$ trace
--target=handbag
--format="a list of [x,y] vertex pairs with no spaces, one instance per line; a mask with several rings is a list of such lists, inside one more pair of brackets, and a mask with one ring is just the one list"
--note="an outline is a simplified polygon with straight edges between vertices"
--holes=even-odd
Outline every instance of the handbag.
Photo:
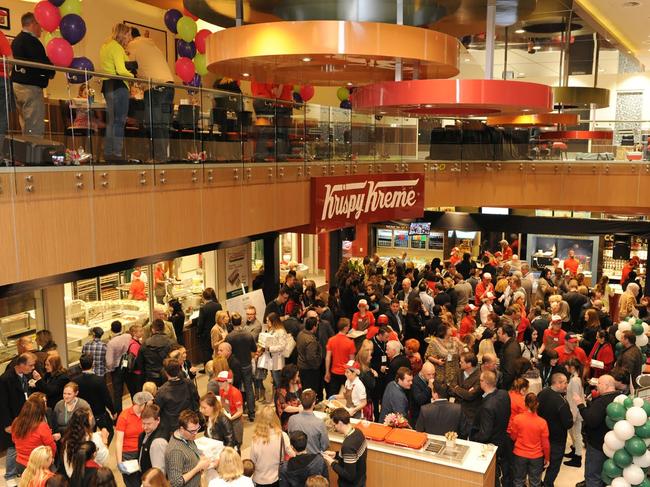
[[131,372],[135,369],[136,356],[130,352],[133,342],[131,342],[127,350],[120,359],[120,370],[124,372]]
[[291,355],[296,346],[296,342],[291,333],[287,333],[286,344],[283,353],[284,358],[289,358]]

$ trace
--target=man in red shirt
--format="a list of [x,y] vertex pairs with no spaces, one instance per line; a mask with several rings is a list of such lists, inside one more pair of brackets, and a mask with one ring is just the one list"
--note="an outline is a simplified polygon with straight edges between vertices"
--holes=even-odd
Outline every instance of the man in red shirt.
[[475,303],[478,307],[482,304],[482,300],[485,295],[488,291],[494,293],[494,286],[491,282],[492,278],[491,274],[486,272],[482,275],[482,280],[477,284],[475,292]]
[[568,271],[574,276],[577,274],[580,262],[575,256],[575,253],[573,249],[568,250],[568,257],[564,260],[563,264],[563,268]]
[[134,279],[132,281],[129,288],[129,299],[136,300],[141,300],[143,301],[147,299],[144,282],[141,279],[141,272],[136,270],[133,274]]
[[564,345],[565,341],[566,333],[562,328],[562,317],[559,315],[552,315],[550,324],[550,328],[545,330],[543,336],[543,343],[541,353],[545,350],[555,350]]
[[325,381],[327,384],[327,392],[328,396],[336,395],[340,392],[341,386],[346,382],[345,371],[347,362],[354,359],[356,349],[353,340],[346,336],[350,328],[350,320],[346,318],[341,318],[337,324],[338,333],[329,339],[326,346],[326,366]]
[[243,410],[243,398],[241,392],[232,385],[233,379],[233,375],[232,371],[223,371],[218,374],[217,379],[219,386],[219,396],[226,414],[232,422],[235,438],[240,446],[243,440],[243,424],[242,420]]
[[558,363],[561,365],[565,364],[569,359],[575,358],[581,362],[584,367],[587,367],[588,359],[583,349],[577,346],[578,342],[577,336],[570,332],[565,335],[565,342],[563,346],[560,346],[555,349],[558,354]]
[[504,239],[499,242],[501,247],[502,256],[502,260],[505,262],[510,261],[513,255],[513,251],[511,247],[510,246],[508,241]]

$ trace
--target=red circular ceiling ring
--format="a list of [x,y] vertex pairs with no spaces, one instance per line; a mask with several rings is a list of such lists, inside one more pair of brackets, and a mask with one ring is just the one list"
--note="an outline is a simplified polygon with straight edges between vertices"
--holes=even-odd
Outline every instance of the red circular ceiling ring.
[[399,111],[403,113],[468,116],[482,116],[496,114],[546,113],[553,109],[553,94],[550,86],[535,83],[505,80],[495,80],[427,79],[396,82],[383,82],[356,88],[351,97],[353,107],[358,110],[369,109],[380,109],[386,111]]
[[609,140],[613,140],[613,132],[608,130],[596,130],[594,131],[580,130],[578,131],[556,131],[544,132],[539,135],[539,140]]

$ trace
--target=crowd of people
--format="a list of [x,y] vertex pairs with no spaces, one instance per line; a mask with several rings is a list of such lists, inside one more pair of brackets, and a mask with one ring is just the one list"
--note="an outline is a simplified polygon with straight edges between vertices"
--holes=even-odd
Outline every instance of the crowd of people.
[[[111,442],[118,468],[126,486],[198,487],[204,476],[209,486],[328,485],[329,466],[342,486],[365,486],[367,446],[363,433],[353,427],[352,418],[389,423],[399,417],[415,430],[440,435],[455,430],[460,438],[497,446],[497,486],[553,486],[562,465],[579,468],[584,460],[586,486],[601,486],[606,407],[619,394],[628,392],[645,365],[633,332],[619,334],[624,349],[614,354],[617,325],[612,323],[604,297],[609,291],[605,279],[590,289],[569,258],[537,276],[511,252],[506,262],[502,253],[486,254],[478,264],[467,255],[442,263],[437,259],[420,270],[406,259],[365,258],[362,265],[344,260],[330,289],[319,291],[313,281],[299,281],[291,270],[259,320],[256,307],[246,307],[245,316],[223,310],[213,289],[205,289],[197,325],[202,362],[192,364],[170,318],[179,310],[171,303],[168,315],[158,309],[151,324],[126,328],[116,320],[106,337],[102,328],[92,328],[78,365],[66,371],[48,330],[38,331],[35,345],[28,336],[18,340],[18,354],[0,378],[0,438],[7,449],[6,478],[10,486],[31,487],[115,483],[114,472],[107,468]],[[620,302],[620,316],[650,316],[639,285],[630,281]],[[325,422],[313,413],[321,402],[328,404],[332,426],[343,438],[339,453],[332,452]],[[200,434],[224,443],[219,458],[206,458],[194,441]],[[249,447],[244,455],[244,421],[253,423]],[[201,393],[195,379],[201,368],[210,377]],[[130,406],[123,408],[123,393],[125,386],[131,397]]]

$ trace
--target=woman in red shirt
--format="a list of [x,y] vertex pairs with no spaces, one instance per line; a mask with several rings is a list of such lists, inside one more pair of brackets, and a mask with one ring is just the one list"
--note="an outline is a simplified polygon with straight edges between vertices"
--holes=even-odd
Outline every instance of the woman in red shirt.
[[416,339],[407,339],[404,345],[406,355],[410,362],[412,371],[414,376],[419,373],[422,368],[423,364],[421,356],[419,352],[420,342]]
[[49,446],[54,454],[56,451],[56,444],[51,430],[46,421],[46,415],[45,402],[41,400],[27,400],[23,406],[18,416],[11,425],[11,434],[16,450],[17,471],[20,474],[24,471],[28,463],[31,452],[36,448],[40,446]]
[[466,335],[475,333],[476,327],[476,316],[478,307],[470,303],[465,306],[464,311],[465,314],[461,321],[460,328],[460,338],[463,339]]
[[528,393],[525,398],[526,411],[519,415],[512,421],[510,435],[514,443],[513,454],[513,467],[514,472],[513,479],[515,486],[523,486],[527,476],[529,487],[539,487],[541,483],[541,477],[544,470],[548,465],[550,458],[549,430],[546,421],[537,415],[538,401],[534,393]]
[[520,414],[526,411],[525,400],[524,400],[529,388],[529,383],[527,379],[523,378],[517,378],[513,383],[509,392],[511,407],[511,413],[507,431],[510,435],[514,418]]
[[364,299],[360,299],[358,305],[359,311],[354,313],[352,320],[352,329],[357,330],[364,331],[370,328],[375,326],[375,318],[373,314],[369,311],[368,302]]
[[610,372],[613,366],[615,359],[614,352],[612,347],[608,340],[608,335],[606,330],[599,330],[596,337],[596,341],[589,355],[589,364],[591,364],[591,360],[596,360],[604,363],[604,368],[597,368],[590,366],[589,370],[591,378],[597,378]]
[[[122,411],[118,418],[115,430],[115,442],[116,458],[118,465],[124,461],[138,459],[138,441],[139,435],[143,432],[141,416],[142,411],[147,403],[153,400],[153,396],[147,392],[139,392],[134,395],[132,406]],[[139,487],[141,482],[140,472],[129,474],[121,473],[126,487]]]
[[19,487],[44,487],[48,479],[55,475],[50,469],[53,462],[53,452],[49,446],[39,446],[31,452],[27,466],[20,478]]

